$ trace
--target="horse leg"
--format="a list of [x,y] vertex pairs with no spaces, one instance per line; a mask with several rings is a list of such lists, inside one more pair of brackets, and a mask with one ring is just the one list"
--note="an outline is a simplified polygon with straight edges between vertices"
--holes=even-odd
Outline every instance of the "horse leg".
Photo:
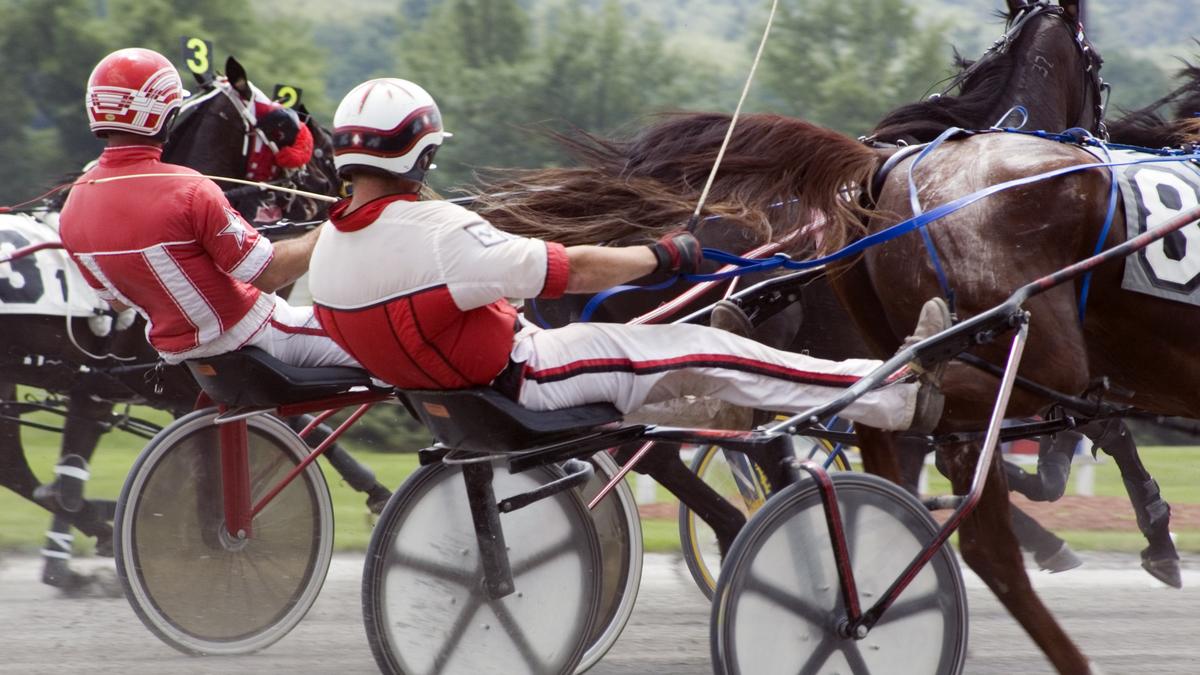
[[1066,571],[1082,565],[1082,562],[1065,541],[1047,529],[1018,507],[1010,504],[1012,527],[1021,548],[1032,553],[1039,568],[1054,573]]
[[1175,588],[1182,588],[1182,583],[1179,557],[1169,532],[1170,506],[1161,496],[1158,484],[1140,461],[1135,442],[1125,423],[1117,418],[1106,422],[1094,422],[1080,428],[1082,432],[1114,459],[1120,471],[1139,527],[1150,545],[1141,552],[1142,567],[1155,578]]
[[[391,491],[377,481],[375,474],[366,466],[360,463],[347,451],[336,442],[324,452],[324,456],[352,489],[367,494],[367,505],[371,513],[378,515],[386,504],[391,495]],[[333,429],[322,423],[312,430],[304,440],[310,448],[315,448],[333,433]],[[287,418],[287,423],[294,430],[298,432],[303,429],[313,420],[313,416],[303,415]]]
[[864,471],[877,475],[900,485],[906,485],[899,458],[899,436],[896,432],[886,431],[860,425],[855,425],[855,431],[859,444]]
[[[1081,435],[1073,432],[1061,432],[1050,436],[1043,436],[1039,441],[1039,453],[1036,473],[1030,474],[1014,463],[1006,460],[1001,462],[1010,490],[1021,494],[1033,501],[1056,501],[1065,493],[1073,456]],[[1023,550],[1033,553],[1035,561],[1041,569],[1055,573],[1070,570],[1083,563],[1063,540],[1042,526],[1037,521],[1014,505],[1011,505],[1013,530]]]
[[[958,531],[960,551],[964,560],[987,585],[1046,655],[1060,674],[1082,675],[1090,672],[1088,661],[1070,639],[1034,592],[1024,567],[1017,541],[1012,530],[1007,486],[996,455],[990,468],[977,506],[962,522]],[[939,449],[939,454],[957,495],[969,491],[980,449],[975,443]]]
[[55,480],[38,488],[35,495],[39,501],[51,508],[57,505],[67,512],[74,513],[82,509],[84,486],[87,479],[88,464],[98,445],[101,437],[110,428],[106,421],[111,415],[114,406],[111,402],[95,399],[77,387],[68,398],[59,462],[55,469]]
[[1039,440],[1039,451],[1036,474],[1029,474],[1014,463],[1005,461],[1003,466],[1010,489],[1023,495],[1032,501],[1043,501],[1052,502],[1058,500],[1065,492],[1070,473],[1072,459],[1081,436],[1075,432],[1066,431],[1043,437]]
[[899,484],[916,497],[921,498],[919,487],[921,473],[925,467],[925,457],[934,449],[927,438],[923,436],[901,435],[896,440],[897,460],[900,472],[900,479]]
[[[55,480],[37,490],[38,501],[55,511],[42,551],[44,561],[42,581],[72,594],[88,594],[93,585],[108,586],[108,582],[91,575],[85,576],[72,571],[69,566],[72,555],[73,536],[70,529],[74,525],[87,535],[96,537],[96,554],[112,556],[112,529],[110,523],[115,506],[113,501],[90,501],[84,499],[84,485],[87,479],[87,466],[102,436],[110,428],[105,422],[112,412],[113,404],[93,397],[76,388],[68,400],[60,457]],[[111,588],[102,588],[101,595],[111,595]]]
[[0,423],[0,484],[29,501],[35,501],[33,495],[40,482],[29,465],[20,439],[20,424],[16,420],[20,415],[14,404],[16,393],[16,385],[8,382],[0,382]]
[[[650,476],[674,495],[715,531],[722,559],[747,520],[742,512],[727,501],[687,467],[679,456],[679,446],[672,444],[660,444],[654,451],[646,453],[634,468],[637,472]],[[628,444],[618,448],[615,457],[617,463],[623,465],[629,461],[638,449],[638,444]]]

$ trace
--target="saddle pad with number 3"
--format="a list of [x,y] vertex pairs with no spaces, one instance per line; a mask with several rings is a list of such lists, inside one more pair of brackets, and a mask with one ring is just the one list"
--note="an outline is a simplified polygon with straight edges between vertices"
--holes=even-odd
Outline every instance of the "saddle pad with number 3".
[[[1114,168],[1123,200],[1127,229],[1127,238],[1132,238],[1165,222],[1176,215],[1200,205],[1200,167],[1188,160],[1127,165]],[[1200,223],[1193,223],[1127,257],[1122,283],[1123,289],[1200,306]],[[1158,156],[1130,151],[1112,151],[1112,161],[1121,162]]]

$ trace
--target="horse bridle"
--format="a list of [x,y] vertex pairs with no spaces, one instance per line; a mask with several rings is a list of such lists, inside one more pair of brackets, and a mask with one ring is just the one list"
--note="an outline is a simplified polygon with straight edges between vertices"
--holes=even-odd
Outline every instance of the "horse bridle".
[[1075,36],[1075,43],[1086,65],[1083,75],[1093,97],[1096,117],[1095,130],[1102,137],[1107,137],[1107,132],[1103,121],[1107,105],[1106,93],[1111,91],[1110,85],[1102,79],[1099,73],[1102,60],[1085,36],[1082,26],[1072,26],[1064,7],[1052,4],[1049,0],[1037,0],[1025,4],[1008,22],[1006,31],[975,61],[958,73],[935,97],[944,96],[961,86],[986,63],[1008,52],[1026,26],[1036,17],[1049,13],[1057,16],[1072,28]]

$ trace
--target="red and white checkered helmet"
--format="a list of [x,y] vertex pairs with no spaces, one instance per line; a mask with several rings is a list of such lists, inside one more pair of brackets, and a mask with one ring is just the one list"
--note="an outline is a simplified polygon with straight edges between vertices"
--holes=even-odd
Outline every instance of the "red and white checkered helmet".
[[186,94],[177,71],[167,58],[154,51],[141,48],[127,48],[113,52],[100,61],[93,70],[88,82],[85,102],[92,132],[119,131],[153,137],[161,131],[173,111],[177,110]]
[[406,80],[395,78],[379,78],[362,83],[350,91],[343,99],[335,112],[333,133],[334,161],[339,171],[358,166],[374,167],[412,180],[423,180],[425,171],[418,164],[419,157],[428,152],[432,153],[450,134],[444,131],[439,110],[432,97],[422,87]]

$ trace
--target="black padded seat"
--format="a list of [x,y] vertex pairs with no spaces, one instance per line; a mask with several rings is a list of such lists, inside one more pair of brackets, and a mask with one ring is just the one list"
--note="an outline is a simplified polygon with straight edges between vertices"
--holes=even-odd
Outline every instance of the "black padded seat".
[[256,347],[247,347],[236,351],[212,357],[199,358],[186,361],[187,366],[205,393],[216,402],[230,406],[245,407],[274,407],[286,404],[306,402],[344,394],[357,386],[379,391],[387,391],[373,384],[367,371],[358,368],[333,366],[321,367],[298,367],[287,364]]
[[584,434],[596,427],[621,420],[621,413],[609,403],[598,403],[551,411],[533,411],[522,407],[496,390],[489,388],[458,390],[407,390],[403,392],[413,410],[438,441],[448,448],[486,453],[518,451]]

